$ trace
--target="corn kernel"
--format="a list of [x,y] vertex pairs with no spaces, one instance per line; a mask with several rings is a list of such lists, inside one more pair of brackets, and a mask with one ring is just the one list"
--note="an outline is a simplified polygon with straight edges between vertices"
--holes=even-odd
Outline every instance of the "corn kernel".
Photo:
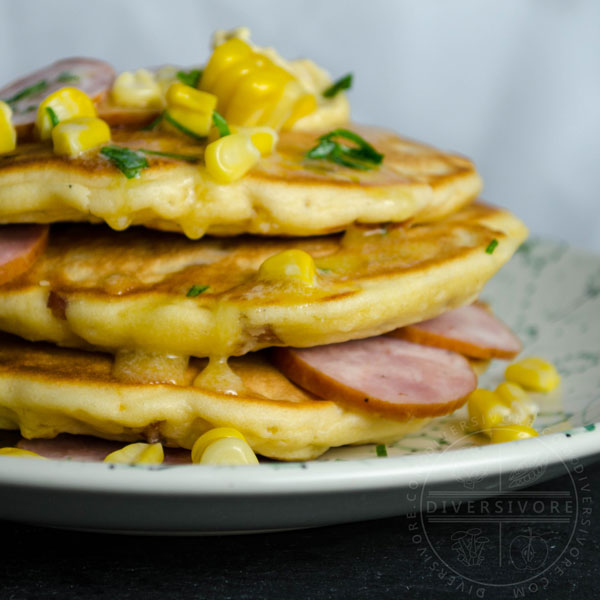
[[267,57],[254,53],[247,57],[231,65],[220,73],[212,88],[209,91],[217,96],[219,100],[218,105],[218,110],[225,115],[228,107],[233,98],[236,89],[245,77],[260,70],[266,66],[271,64]]
[[510,415],[504,421],[508,423],[523,425],[532,425],[538,410],[536,404],[531,401],[527,392],[517,384],[505,381],[498,385],[495,392],[510,409]]
[[493,428],[500,425],[503,421],[510,413],[510,409],[501,399],[498,395],[488,390],[478,388],[470,394],[467,402],[468,408],[470,426],[475,431],[480,431],[489,435],[489,431]]
[[166,102],[169,107],[177,107],[195,111],[207,113],[212,117],[212,112],[216,109],[217,103],[217,96],[194,88],[179,82],[170,85],[166,93]]
[[45,457],[31,451],[26,450],[13,447],[4,447],[0,449],[0,456],[6,456],[19,458],[34,459],[45,459]]
[[200,463],[212,465],[245,465],[258,464],[258,459],[246,441],[232,437],[228,437],[216,441],[208,446],[202,455]]
[[249,136],[238,133],[223,137],[207,145],[205,152],[205,160],[207,172],[219,183],[230,183],[241,178],[257,163],[260,157],[260,152],[254,145]]
[[171,127],[176,131],[182,132],[193,137],[202,138],[207,136],[212,126],[212,112],[200,112],[184,108],[174,106],[165,111],[163,121],[166,125]]
[[210,429],[198,438],[194,444],[191,451],[192,463],[200,463],[203,454],[207,447],[216,441],[227,438],[235,438],[245,442],[246,440],[242,433],[235,429],[230,427],[220,427],[218,428]]
[[16,147],[17,137],[16,130],[12,122],[12,111],[10,107],[7,103],[0,101],[0,154],[2,154],[14,151]]
[[[262,156],[268,156],[274,151],[279,139],[277,132],[272,128],[263,126],[247,127],[231,125],[229,130],[233,133],[243,133],[249,136],[254,146],[258,149]],[[214,139],[218,139],[218,131],[216,131]],[[211,134],[209,134],[209,141],[211,138]]]
[[53,93],[43,100],[38,109],[36,120],[36,127],[41,140],[47,140],[51,138],[52,130],[54,126],[47,109],[50,108],[54,113],[60,122],[81,117],[96,117],[97,113],[94,105],[91,99],[82,91],[76,88],[70,87],[66,87],[60,89]]
[[135,72],[124,72],[117,76],[114,82],[111,93],[114,101],[117,105],[130,107],[149,108],[162,108],[162,90],[153,73],[145,69],[140,69]]
[[289,129],[300,119],[316,111],[317,107],[317,102],[315,96],[312,94],[303,94],[296,102],[289,117],[282,126],[283,129]]
[[56,125],[52,131],[52,140],[55,154],[65,155],[75,157],[84,152],[96,148],[109,142],[111,137],[110,129],[107,123],[98,118],[83,117],[60,122]]
[[141,464],[161,464],[164,459],[164,453],[161,443],[155,443],[151,444],[145,443],[133,443],[111,453],[105,457],[104,462],[113,463],[134,465]]
[[236,38],[233,38],[216,47],[203,71],[200,83],[200,88],[206,90],[211,91],[219,75],[226,69],[237,62],[251,55],[253,52],[250,46],[246,43]]
[[505,377],[508,381],[519,384],[526,389],[542,392],[549,392],[556,388],[560,382],[560,377],[554,366],[548,362],[540,358],[534,357],[529,357],[514,363],[508,366],[505,372]]
[[281,100],[285,85],[292,79],[291,75],[281,68],[273,66],[254,69],[240,78],[238,82],[231,91],[231,97],[224,110],[225,116],[230,123],[251,126],[263,124],[268,116],[275,110]]
[[505,425],[492,429],[491,434],[491,443],[501,443],[526,439],[538,436],[538,433],[531,427],[523,425]]
[[315,286],[315,281],[316,269],[314,261],[311,255],[302,250],[296,249],[292,249],[280,252],[266,259],[261,265],[258,272],[258,278],[273,281],[290,281],[304,285]]

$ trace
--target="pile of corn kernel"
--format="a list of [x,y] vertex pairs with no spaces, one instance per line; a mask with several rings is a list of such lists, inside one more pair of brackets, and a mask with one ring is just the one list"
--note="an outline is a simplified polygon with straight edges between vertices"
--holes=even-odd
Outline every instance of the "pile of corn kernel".
[[467,402],[469,418],[468,427],[469,431],[483,433],[493,444],[536,437],[539,433],[531,427],[537,413],[537,406],[531,401],[528,392],[550,392],[560,384],[560,377],[555,367],[547,361],[537,357],[529,357],[516,362],[508,366],[505,371],[505,381],[499,384],[495,390],[478,389],[471,393]]
[[[317,110],[317,100],[292,73],[241,39],[232,38],[216,47],[194,86],[177,80],[177,71],[169,66],[154,73],[145,69],[122,73],[115,79],[110,96],[116,106],[162,110],[157,127],[205,143],[204,162],[205,170],[217,183],[226,184],[240,179],[263,157],[273,152],[278,141],[278,130],[291,128],[298,120]],[[111,141],[110,126],[99,117],[94,102],[82,91],[74,87],[64,87],[49,95],[38,107],[35,125],[36,136],[42,141],[51,141],[56,154],[74,158],[101,148]],[[12,121],[12,110],[8,103],[0,101],[0,155],[14,151],[17,143],[17,133]]]
[[[247,465],[258,464],[258,458],[251,448],[243,434],[234,428],[226,427],[220,427],[208,430],[196,440],[191,450],[191,459],[193,464],[214,465]],[[114,464],[139,465],[161,465],[164,459],[164,450],[161,443],[148,443],[140,442],[129,444],[109,454],[104,458],[104,462]],[[0,456],[8,456],[22,458],[45,458],[37,453],[13,447],[0,448]]]

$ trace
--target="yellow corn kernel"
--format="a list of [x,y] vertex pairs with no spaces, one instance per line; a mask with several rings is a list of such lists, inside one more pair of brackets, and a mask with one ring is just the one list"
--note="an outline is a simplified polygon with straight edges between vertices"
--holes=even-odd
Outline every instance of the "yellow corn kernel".
[[219,75],[226,69],[237,62],[253,54],[251,47],[240,39],[233,38],[216,47],[203,71],[200,83],[200,88],[206,90],[211,91]]
[[206,137],[211,129],[212,123],[212,113],[204,112],[200,112],[174,106],[169,108],[165,113],[164,123],[178,131],[185,133],[194,137]]
[[549,392],[556,388],[560,382],[560,377],[554,366],[548,362],[538,357],[529,357],[514,363],[508,366],[505,372],[505,378],[511,382],[516,383],[529,390],[541,392]]
[[149,443],[133,443],[111,453],[105,457],[104,462],[113,463],[134,465],[141,464],[161,464],[164,459],[164,453],[162,445],[159,443],[147,444]]
[[168,107],[177,107],[200,112],[208,113],[212,118],[212,112],[216,109],[217,103],[217,97],[213,94],[199,90],[179,82],[175,82],[170,85],[166,93],[166,100]]
[[31,451],[26,450],[13,447],[4,447],[0,449],[0,456],[6,456],[19,458],[34,459],[45,459],[45,457]]
[[537,406],[531,401],[527,392],[520,386],[514,383],[505,381],[498,385],[495,392],[510,409],[510,415],[505,419],[505,423],[524,425],[528,426],[532,424],[537,413]]
[[302,250],[296,249],[292,249],[280,252],[266,259],[261,265],[258,272],[258,278],[273,281],[291,281],[305,285],[314,286],[315,282],[316,269],[314,261],[311,255]]
[[135,72],[124,72],[118,75],[114,82],[111,93],[113,100],[117,105],[130,107],[149,108],[162,108],[162,94],[161,87],[157,81],[153,73],[145,69],[140,69]]
[[538,436],[538,433],[531,427],[523,425],[505,425],[492,429],[491,434],[491,443],[499,443],[522,440]]
[[253,52],[251,55],[239,61],[234,63],[222,72],[219,75],[213,86],[209,91],[217,96],[219,100],[218,105],[219,112],[225,114],[237,88],[242,80],[247,76],[264,68],[273,66],[269,59]]
[[470,428],[474,431],[480,431],[489,435],[490,430],[495,427],[500,425],[503,421],[510,413],[510,409],[497,394],[488,390],[478,388],[469,395],[467,403],[469,416],[469,422]]
[[236,133],[221,138],[207,145],[205,152],[205,162],[207,171],[218,183],[230,183],[243,177],[260,159],[260,152],[254,145],[249,136],[241,133]]
[[245,465],[258,464],[258,459],[246,441],[232,437],[228,437],[216,441],[208,446],[202,455],[200,462],[201,464],[218,465]]
[[315,96],[312,94],[303,94],[296,102],[289,117],[282,126],[283,129],[289,129],[300,119],[316,111],[317,107],[317,102]]
[[46,98],[42,102],[38,108],[36,120],[36,128],[41,139],[46,140],[50,139],[52,130],[54,126],[48,110],[49,107],[54,113],[60,122],[81,117],[96,117],[97,113],[94,105],[91,99],[82,91],[76,88],[70,87],[64,87],[51,94]]
[[7,103],[0,101],[0,154],[2,154],[14,151],[16,147],[17,137],[16,130],[12,122],[12,111],[10,107]]
[[106,122],[98,118],[83,117],[60,122],[56,125],[52,131],[52,137],[54,152],[57,154],[75,157],[86,151],[96,148],[109,142],[111,137],[110,128]]
[[[251,127],[247,127],[231,125],[230,128],[231,133],[242,133],[249,136],[254,146],[258,149],[262,156],[268,156],[274,151],[279,139],[277,132],[273,128],[261,126]],[[216,130],[214,139],[218,139],[218,130]],[[211,135],[209,133],[209,141]]]
[[235,438],[245,442],[246,439],[241,432],[236,429],[229,427],[220,427],[218,428],[210,429],[198,438],[194,444],[191,451],[191,458],[193,463],[200,463],[203,454],[209,445],[219,440],[227,438]]
[[274,66],[254,69],[239,79],[237,84],[231,91],[231,97],[224,110],[224,115],[229,122],[241,125],[253,126],[263,124],[268,116],[273,112],[280,102],[286,83],[292,80],[292,76],[283,69]]

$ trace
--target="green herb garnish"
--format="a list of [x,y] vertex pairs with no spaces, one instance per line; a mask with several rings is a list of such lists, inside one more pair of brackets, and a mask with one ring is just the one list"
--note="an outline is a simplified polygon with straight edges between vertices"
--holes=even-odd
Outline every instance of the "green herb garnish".
[[150,131],[154,129],[163,119],[164,113],[160,113],[154,120],[144,127],[141,129],[144,131]]
[[37,94],[41,92],[49,86],[46,80],[42,80],[34,84],[27,87],[22,90],[14,95],[10,98],[3,100],[8,104],[14,104],[26,97]]
[[217,111],[213,111],[212,119],[213,123],[218,130],[221,137],[225,137],[231,133],[227,123],[223,116],[220,115]]
[[[322,159],[354,169],[365,170],[370,170],[382,162],[384,155],[379,153],[369,143],[356,133],[345,129],[336,129],[318,138],[319,144],[306,153],[306,157],[312,159]],[[356,147],[350,147],[336,141],[336,138],[343,138],[356,144]]]
[[46,107],[46,111],[48,115],[52,125],[52,127],[54,127],[60,123],[59,119],[55,112],[50,106]]
[[136,151],[149,155],[153,155],[166,157],[193,163],[197,162],[201,159],[197,156],[180,154],[176,153],[165,152],[143,149],[139,149]]
[[200,79],[202,75],[202,71],[198,69],[193,69],[189,71],[177,71],[177,78],[183,83],[192,87],[197,88]]
[[65,71],[58,75],[56,81],[62,83],[78,81],[80,80],[80,76],[74,74],[67,71]]
[[117,146],[105,146],[101,148],[100,153],[111,161],[129,179],[138,177],[142,169],[149,167],[146,157],[141,154],[130,149]]
[[486,253],[491,254],[493,253],[495,249],[498,245],[498,241],[495,239],[493,239],[489,244],[486,249]]
[[201,136],[195,133],[187,128],[171,117],[167,110],[163,114],[163,119],[180,131],[196,140],[201,141],[205,140],[205,136]]
[[186,295],[188,297],[196,297],[204,292],[209,289],[210,285],[202,285],[194,284],[188,291]]
[[388,455],[387,450],[385,444],[380,444],[376,446],[376,453],[378,457],[387,457]]
[[331,98],[335,97],[338,93],[344,90],[351,88],[353,80],[353,74],[349,73],[336,81],[322,93],[323,97],[327,98]]

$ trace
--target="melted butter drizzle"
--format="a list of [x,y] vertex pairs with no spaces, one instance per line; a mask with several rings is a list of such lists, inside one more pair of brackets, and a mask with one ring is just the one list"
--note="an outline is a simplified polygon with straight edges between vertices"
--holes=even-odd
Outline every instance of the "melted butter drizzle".
[[194,380],[193,385],[199,387],[230,395],[238,395],[246,390],[242,380],[230,367],[228,363],[228,357],[222,356],[214,355],[210,357],[207,365]]

